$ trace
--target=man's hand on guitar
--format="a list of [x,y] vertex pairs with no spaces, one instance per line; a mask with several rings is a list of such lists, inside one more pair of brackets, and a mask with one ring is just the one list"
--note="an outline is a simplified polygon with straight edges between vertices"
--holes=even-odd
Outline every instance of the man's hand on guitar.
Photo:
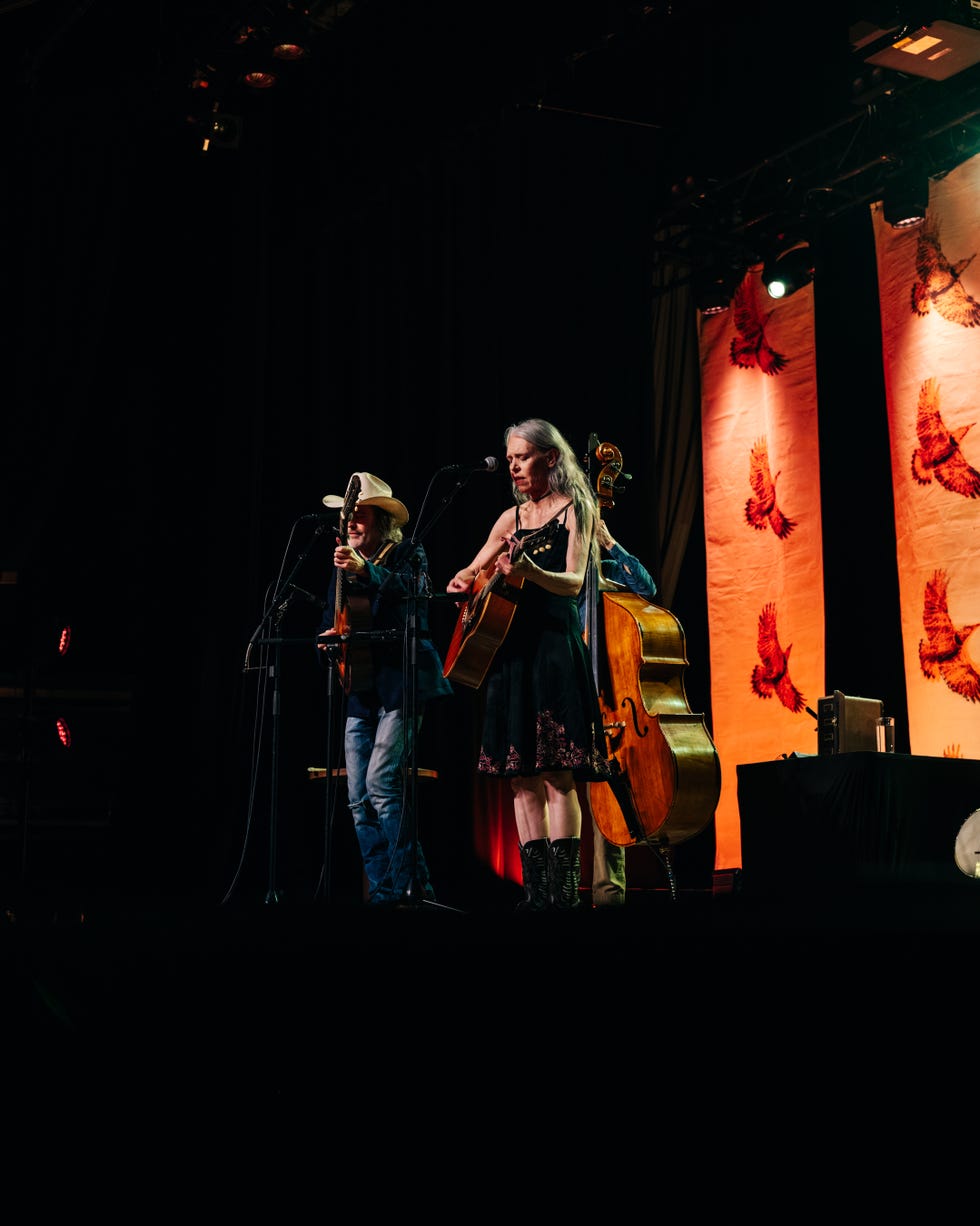
[[349,545],[340,544],[335,548],[334,557],[334,566],[339,569],[345,571],[348,576],[355,577],[363,573],[366,568],[366,563],[362,556]]

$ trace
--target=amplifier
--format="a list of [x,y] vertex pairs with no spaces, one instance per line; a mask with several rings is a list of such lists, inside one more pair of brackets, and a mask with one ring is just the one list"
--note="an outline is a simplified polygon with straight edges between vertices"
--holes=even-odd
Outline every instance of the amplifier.
[[818,755],[865,751],[877,751],[876,722],[883,714],[883,700],[852,697],[835,690],[832,695],[819,698],[817,706],[817,723]]

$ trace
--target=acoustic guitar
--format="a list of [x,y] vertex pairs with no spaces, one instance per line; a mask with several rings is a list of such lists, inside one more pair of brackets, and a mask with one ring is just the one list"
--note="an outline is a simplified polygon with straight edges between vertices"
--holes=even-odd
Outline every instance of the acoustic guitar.
[[[505,576],[495,570],[495,560],[476,576],[468,599],[461,607],[453,635],[444,659],[444,676],[451,681],[476,689],[482,686],[492,662],[512,623],[525,578],[515,575]],[[526,542],[518,542],[511,551],[511,560],[516,560]]]
[[[373,663],[369,640],[358,640],[357,635],[370,629],[372,621],[370,598],[355,593],[343,570],[338,570],[336,579],[334,629],[341,639],[343,645],[338,659],[338,674],[345,692],[350,694],[352,687],[365,688],[370,685],[373,677]],[[339,543],[345,546],[348,542],[348,523],[360,495],[360,477],[355,473],[350,480],[340,514]]]

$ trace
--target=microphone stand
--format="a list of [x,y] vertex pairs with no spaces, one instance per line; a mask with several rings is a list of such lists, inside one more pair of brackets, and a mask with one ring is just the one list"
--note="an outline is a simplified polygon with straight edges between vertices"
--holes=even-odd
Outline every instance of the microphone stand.
[[[419,873],[420,841],[417,794],[418,787],[417,746],[419,731],[418,700],[418,609],[421,572],[421,556],[414,550],[411,558],[412,594],[408,597],[407,642],[408,663],[405,671],[409,679],[405,716],[405,725],[409,730],[408,753],[408,810],[412,839],[413,872],[405,895],[409,906],[424,906],[453,911],[459,910],[426,897]],[[434,599],[427,595],[426,600]]]
[[278,775],[280,724],[280,677],[281,655],[280,627],[282,619],[289,606],[292,596],[291,591],[278,607],[273,622],[274,655],[273,676],[270,799],[268,870],[268,883],[265,899],[266,904],[277,903],[281,900],[278,889]]
[[[324,902],[329,903],[331,895],[331,850],[336,778],[332,766],[333,762],[335,687],[341,643],[317,638],[317,644],[323,643],[328,660],[327,675],[327,685],[326,774],[325,781],[326,789],[324,807],[324,839],[322,881],[322,890]],[[314,898],[320,892],[319,888],[314,892]]]
[[[460,910],[425,897],[419,874],[420,839],[417,800],[418,783],[417,746],[419,729],[418,706],[418,619],[419,591],[421,584],[421,553],[413,548],[411,559],[411,595],[406,598],[409,604],[407,620],[407,642],[408,662],[405,671],[409,679],[405,719],[410,732],[408,747],[408,807],[411,823],[413,850],[413,874],[407,893],[408,904],[419,907],[427,906],[450,911]],[[439,507],[426,525],[425,532],[421,531],[426,500],[424,499],[411,541],[412,546],[420,546],[425,537],[465,484],[470,473],[457,480],[452,491],[444,497]],[[431,602],[435,597],[428,595],[424,598]]]
[[[258,644],[274,646],[272,673],[273,678],[270,789],[268,881],[265,899],[266,904],[278,903],[281,899],[278,883],[278,778],[279,768],[281,647],[284,642],[310,642],[306,639],[286,640],[279,635],[281,623],[294,596],[299,593],[310,599],[310,594],[296,587],[292,581],[304,563],[315,541],[328,525],[322,521],[315,530],[306,548],[299,553],[290,573],[270,601],[267,609],[249,642],[246,652],[245,668],[248,669],[251,648]],[[273,633],[268,639],[260,637],[271,616]]]

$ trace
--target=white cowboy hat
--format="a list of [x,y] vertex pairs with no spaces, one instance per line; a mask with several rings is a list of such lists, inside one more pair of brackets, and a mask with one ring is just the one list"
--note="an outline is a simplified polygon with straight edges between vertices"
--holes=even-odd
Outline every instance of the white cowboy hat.
[[[391,487],[375,475],[365,472],[360,472],[353,475],[352,480],[356,479],[359,484],[359,492],[357,497],[356,506],[376,506],[391,514],[396,524],[400,526],[408,522],[409,512],[405,505],[399,500],[393,497]],[[330,494],[321,499],[327,508],[342,508],[346,500],[345,496]]]

